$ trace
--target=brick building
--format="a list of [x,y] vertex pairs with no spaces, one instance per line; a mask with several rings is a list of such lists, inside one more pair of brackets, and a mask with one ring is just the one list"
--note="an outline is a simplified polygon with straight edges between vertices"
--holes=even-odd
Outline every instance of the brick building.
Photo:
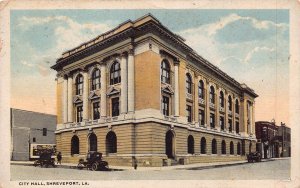
[[30,144],[55,144],[55,136],[54,132],[56,128],[56,116],[54,115],[35,112],[17,109],[11,109],[11,160],[20,160],[25,161],[30,159]]
[[255,99],[258,95],[245,84],[241,84],[200,56],[184,42],[183,38],[170,31],[150,14],[133,21],[129,20],[121,24],[117,27],[71,50],[64,52],[53,67],[57,72],[57,122],[56,139],[57,149],[62,152],[64,161],[76,162],[89,151],[99,151],[110,164],[119,165],[132,165],[133,156],[137,159],[139,166],[161,166],[180,161],[186,164],[190,163],[237,160],[245,160],[245,154],[252,150],[256,150],[255,128],[254,123]]
[[279,157],[279,151],[278,132],[278,128],[275,124],[275,121],[271,122],[265,121],[257,121],[259,122],[255,122],[255,126],[257,142],[257,147],[256,145],[257,151],[259,151],[261,153],[263,158],[272,158]]
[[287,127],[286,124],[281,122],[281,124],[282,125],[278,126],[278,133],[279,149],[279,153],[280,157],[291,157],[291,128]]

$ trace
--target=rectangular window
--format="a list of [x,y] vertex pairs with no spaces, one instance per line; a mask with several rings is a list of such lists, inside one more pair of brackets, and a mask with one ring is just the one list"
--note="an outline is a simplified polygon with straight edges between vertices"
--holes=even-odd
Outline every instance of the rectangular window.
[[186,108],[187,118],[188,122],[192,122],[192,107],[189,105],[187,105]]
[[82,106],[77,106],[77,122],[82,122],[83,117],[82,116],[83,109]]
[[119,98],[113,98],[112,101],[112,117],[117,116],[119,116]]
[[240,122],[236,121],[236,133],[239,133],[239,123]]
[[36,142],[36,138],[34,136],[33,138],[33,142]]
[[205,114],[204,110],[200,109],[199,110],[199,121],[200,125],[204,125],[205,118]]
[[224,117],[222,116],[220,116],[220,126],[221,130],[224,130]]
[[162,103],[162,109],[163,115],[167,116],[171,115],[169,113],[169,97],[163,96]]
[[228,119],[229,132],[232,132],[232,119]]
[[215,116],[212,112],[210,115],[210,126],[211,128],[215,128]]
[[94,102],[93,105],[93,119],[95,120],[100,119],[100,102]]
[[47,136],[47,128],[43,128],[43,136]]

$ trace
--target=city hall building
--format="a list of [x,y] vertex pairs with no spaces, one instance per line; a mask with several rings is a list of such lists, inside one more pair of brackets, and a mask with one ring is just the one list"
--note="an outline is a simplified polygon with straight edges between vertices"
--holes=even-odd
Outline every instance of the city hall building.
[[75,48],[63,53],[52,68],[57,71],[57,121],[56,138],[57,150],[62,152],[64,162],[78,162],[78,158],[85,158],[87,151],[96,151],[101,152],[110,165],[122,165],[131,166],[135,160],[139,166],[161,166],[179,163],[186,164],[205,162],[243,160],[248,152],[256,150],[256,142],[254,121],[255,99],[258,95],[245,84],[241,84],[203,58],[185,43],[184,39],[166,28],[153,15],[149,14],[134,21],[128,20],[117,27]]

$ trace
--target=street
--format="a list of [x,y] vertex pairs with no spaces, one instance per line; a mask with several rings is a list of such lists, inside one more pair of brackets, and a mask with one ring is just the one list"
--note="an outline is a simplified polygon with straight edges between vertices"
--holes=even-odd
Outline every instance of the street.
[[11,165],[11,180],[75,180],[73,179],[80,180],[275,180],[285,180],[290,178],[290,158],[257,163],[248,163],[231,166],[227,166],[205,169],[196,167],[172,170],[151,170],[137,171],[133,170],[113,171],[94,171],[60,168],[43,168],[31,166]]

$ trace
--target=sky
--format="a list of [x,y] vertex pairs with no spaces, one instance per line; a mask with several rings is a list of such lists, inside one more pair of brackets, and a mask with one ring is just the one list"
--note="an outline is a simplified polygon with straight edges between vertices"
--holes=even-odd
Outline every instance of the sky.
[[288,124],[289,119],[289,10],[203,10],[199,9],[179,10],[170,9],[124,10],[103,10],[12,10],[10,15],[11,59],[11,107],[45,113],[56,114],[56,72],[50,68],[64,51],[71,49],[117,26],[128,19],[134,20],[148,13],[154,15],[161,23],[172,31],[186,39],[186,43],[200,55],[241,83],[245,83],[254,90],[259,96],[255,101],[255,121],[270,121],[274,118],[277,123],[284,122]]

